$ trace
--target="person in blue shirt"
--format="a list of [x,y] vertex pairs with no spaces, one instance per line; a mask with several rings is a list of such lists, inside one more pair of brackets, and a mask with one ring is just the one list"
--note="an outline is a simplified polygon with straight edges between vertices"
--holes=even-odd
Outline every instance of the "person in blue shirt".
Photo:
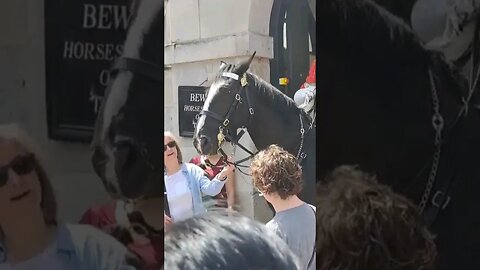
[[127,252],[125,247],[111,237],[88,225],[73,225],[60,222],[57,218],[57,205],[52,186],[45,170],[41,163],[38,152],[25,132],[16,125],[0,125],[0,270],[8,269],[15,270],[41,269],[58,270],[130,270],[135,268],[126,263]]
[[220,193],[227,179],[227,176],[234,170],[234,166],[230,164],[225,166],[220,173],[211,180],[207,177],[202,169],[194,164],[182,162],[182,154],[176,137],[170,131],[164,131],[164,168],[165,166],[164,176],[165,190],[167,199],[168,215],[164,212],[164,226],[167,231],[169,226],[175,222],[187,219],[206,212],[205,206],[202,201],[202,195],[214,196]]

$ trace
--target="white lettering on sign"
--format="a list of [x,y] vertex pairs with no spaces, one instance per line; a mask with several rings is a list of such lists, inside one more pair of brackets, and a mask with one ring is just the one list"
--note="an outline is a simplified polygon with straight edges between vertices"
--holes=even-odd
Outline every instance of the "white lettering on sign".
[[205,100],[205,94],[199,93],[191,93],[190,96],[190,102],[204,102]]
[[85,60],[114,61],[122,52],[123,48],[123,44],[101,43],[95,44],[88,42],[84,42],[64,41],[63,57],[64,59]]
[[119,30],[117,29],[125,30],[127,29],[128,21],[128,7],[125,5],[110,5],[102,4],[98,5],[90,4],[83,4],[83,22],[82,27],[85,29],[112,29]]
[[186,105],[185,104],[183,110],[186,112],[200,112],[202,110],[202,106]]
[[103,97],[101,96],[96,95],[93,90],[93,87],[90,92],[90,96],[89,100],[94,103],[94,113],[97,114],[99,110],[103,100]]
[[107,86],[110,80],[110,71],[105,69],[100,72],[99,79],[100,85],[104,86],[105,87]]

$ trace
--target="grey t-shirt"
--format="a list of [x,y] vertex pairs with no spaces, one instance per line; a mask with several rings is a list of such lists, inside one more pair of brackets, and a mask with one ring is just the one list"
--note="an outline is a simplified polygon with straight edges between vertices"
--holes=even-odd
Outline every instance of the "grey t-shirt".
[[298,258],[303,269],[307,270],[308,264],[311,258],[312,260],[311,264],[308,270],[312,270],[316,268],[316,256],[312,256],[314,250],[316,230],[316,221],[314,207],[305,203],[301,205],[284,211],[277,212],[273,219],[266,224],[267,228],[272,230],[278,234],[287,244]]

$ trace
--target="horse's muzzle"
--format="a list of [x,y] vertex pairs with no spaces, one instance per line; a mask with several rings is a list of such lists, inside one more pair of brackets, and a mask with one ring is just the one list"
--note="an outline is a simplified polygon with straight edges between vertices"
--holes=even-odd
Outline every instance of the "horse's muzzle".
[[199,153],[205,155],[212,154],[211,152],[213,149],[212,141],[208,136],[204,135],[200,135],[198,139],[194,141],[194,145],[198,152],[199,149]]

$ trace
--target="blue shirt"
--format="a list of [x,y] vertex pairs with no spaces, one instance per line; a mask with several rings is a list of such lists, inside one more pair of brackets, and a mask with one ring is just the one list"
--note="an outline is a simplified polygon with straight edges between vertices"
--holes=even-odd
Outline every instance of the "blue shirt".
[[[202,199],[202,194],[205,195],[214,196],[220,193],[226,181],[222,181],[218,180],[218,175],[211,180],[207,177],[202,169],[196,165],[191,163],[182,163],[181,170],[187,180],[188,186],[190,190],[192,197],[193,212],[195,216],[206,212],[206,209],[203,204]],[[167,181],[168,177],[167,173],[164,171],[164,181]]]
[[[127,251],[125,247],[112,237],[88,225],[71,225],[63,224],[58,227],[55,245],[55,250],[59,258],[68,269],[81,270],[134,270],[135,268],[126,264],[125,257]],[[4,262],[0,262],[0,270],[10,269],[10,265]],[[1,251],[0,256],[5,262],[6,255]],[[40,264],[37,269],[44,269]]]

